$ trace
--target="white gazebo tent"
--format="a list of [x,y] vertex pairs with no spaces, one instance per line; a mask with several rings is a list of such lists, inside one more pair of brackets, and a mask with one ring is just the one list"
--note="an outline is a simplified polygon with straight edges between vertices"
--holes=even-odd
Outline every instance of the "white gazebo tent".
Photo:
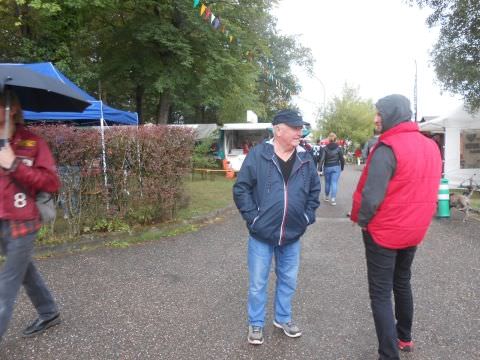
[[444,159],[444,176],[448,179],[451,186],[457,186],[462,182],[474,175],[477,179],[480,179],[480,111],[472,114],[466,111],[463,104],[445,116],[440,116],[432,120],[419,124],[421,131],[435,133],[443,133],[445,138]]

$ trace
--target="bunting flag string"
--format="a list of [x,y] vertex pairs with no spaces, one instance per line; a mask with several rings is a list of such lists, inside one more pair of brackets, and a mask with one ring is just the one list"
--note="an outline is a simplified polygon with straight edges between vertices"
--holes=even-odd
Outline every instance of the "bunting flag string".
[[204,19],[207,20],[210,18],[211,14],[211,10],[207,7],[205,13]]
[[[199,16],[204,18],[203,19],[209,22],[210,26],[215,30],[219,30],[225,37],[227,42],[231,44],[235,41],[237,45],[241,46],[240,42],[222,23],[220,16],[216,16],[209,7],[199,0],[193,0],[193,8],[195,9],[200,6],[199,12]],[[276,75],[273,67],[273,63],[269,58],[264,61],[256,61],[261,68],[267,81],[273,84],[282,92],[288,95],[290,94],[290,90],[284,86],[281,80]],[[245,59],[251,63],[254,59],[254,51],[248,50],[245,54]]]

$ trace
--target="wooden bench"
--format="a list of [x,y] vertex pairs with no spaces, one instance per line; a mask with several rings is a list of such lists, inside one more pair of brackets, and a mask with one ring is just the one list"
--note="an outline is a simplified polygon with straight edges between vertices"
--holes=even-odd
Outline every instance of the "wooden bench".
[[210,180],[215,180],[215,176],[213,176],[217,173],[222,173],[233,172],[233,170],[217,169],[198,168],[194,168],[193,170],[192,168],[192,181],[193,179],[193,174],[196,172],[200,173],[203,180],[209,176]]

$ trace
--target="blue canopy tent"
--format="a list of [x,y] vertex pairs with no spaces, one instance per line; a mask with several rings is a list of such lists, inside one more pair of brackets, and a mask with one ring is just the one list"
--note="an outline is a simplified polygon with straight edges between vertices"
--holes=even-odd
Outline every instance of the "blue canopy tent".
[[44,62],[42,63],[35,63],[18,65],[27,67],[41,74],[56,78],[67,84],[77,92],[85,96],[92,104],[83,111],[79,113],[71,112],[40,112],[24,111],[24,118],[27,122],[40,121],[52,122],[65,121],[69,121],[74,122],[80,125],[95,125],[99,123],[102,125],[100,120],[103,119],[108,125],[138,125],[138,117],[137,113],[118,110],[104,104],[101,100],[97,100],[81,89],[66,77],[50,62]]
[[[104,104],[102,100],[97,100],[81,89],[66,77],[50,62],[42,62],[44,63],[20,64],[14,64],[17,66],[23,66],[28,68],[43,75],[52,77],[70,86],[76,92],[82,95],[92,104],[82,112],[41,112],[23,111],[24,118],[26,122],[36,122],[40,121],[51,122],[72,122],[81,125],[100,125],[101,130],[102,150],[102,157],[105,188],[107,188],[106,155],[104,131],[104,126],[108,124],[111,125],[133,125],[138,126],[138,117],[137,113],[128,112],[115,109]],[[13,65],[11,64],[0,64],[0,66],[5,65]]]

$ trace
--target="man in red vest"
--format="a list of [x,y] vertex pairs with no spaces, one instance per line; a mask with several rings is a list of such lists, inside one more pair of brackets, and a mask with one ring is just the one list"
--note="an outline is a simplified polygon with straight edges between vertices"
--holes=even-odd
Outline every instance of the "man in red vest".
[[[374,120],[376,127],[381,129],[381,134],[367,161],[353,197],[351,219],[361,227],[366,251],[367,268],[370,300],[379,346],[378,351],[380,359],[399,359],[399,351],[413,351],[413,345],[411,333],[413,314],[413,300],[410,282],[412,264],[417,246],[424,238],[436,209],[436,204],[442,164],[439,150],[435,142],[421,134],[417,124],[411,121],[410,102],[405,96],[395,94],[382,98],[376,103],[377,113]],[[391,295],[393,290],[396,311],[393,313]]]

